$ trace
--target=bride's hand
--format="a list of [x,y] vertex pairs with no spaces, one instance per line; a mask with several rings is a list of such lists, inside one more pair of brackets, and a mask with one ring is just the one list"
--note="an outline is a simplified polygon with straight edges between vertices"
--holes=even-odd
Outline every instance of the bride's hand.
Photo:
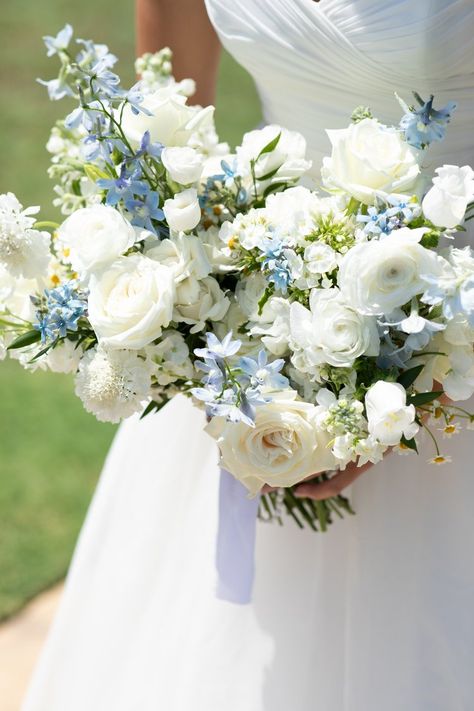
[[374,466],[371,462],[359,467],[355,463],[349,463],[344,470],[337,473],[329,479],[324,481],[318,480],[309,480],[296,487],[294,491],[296,497],[300,497],[309,498],[315,500],[322,500],[337,496],[347,487],[365,472]]

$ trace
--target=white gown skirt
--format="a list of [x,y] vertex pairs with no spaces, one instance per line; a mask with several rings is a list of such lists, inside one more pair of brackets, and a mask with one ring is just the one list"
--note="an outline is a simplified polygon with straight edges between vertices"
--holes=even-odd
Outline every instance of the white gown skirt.
[[254,598],[251,605],[238,605],[216,599],[215,556],[219,482],[216,444],[202,431],[203,415],[182,397],[177,397],[158,414],[124,423],[115,439],[77,547],[61,605],[22,711],[402,711],[467,711],[474,708],[474,498],[473,447],[465,432],[446,444],[456,463],[439,468],[426,463],[432,449],[404,457],[393,455],[354,484],[351,498],[358,515],[334,524],[326,535],[300,530],[290,521],[283,527],[258,523]]

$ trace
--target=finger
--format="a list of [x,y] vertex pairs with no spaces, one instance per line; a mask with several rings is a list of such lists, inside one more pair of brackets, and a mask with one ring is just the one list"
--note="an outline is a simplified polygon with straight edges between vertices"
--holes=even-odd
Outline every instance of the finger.
[[261,494],[271,493],[272,492],[277,491],[279,487],[273,487],[267,484],[266,484],[262,487],[261,492]]
[[360,467],[354,464],[350,465],[344,470],[325,481],[319,481],[302,484],[296,488],[294,496],[310,498],[314,500],[321,500],[332,497],[337,495],[350,485],[365,472],[373,466],[372,463],[368,463]]

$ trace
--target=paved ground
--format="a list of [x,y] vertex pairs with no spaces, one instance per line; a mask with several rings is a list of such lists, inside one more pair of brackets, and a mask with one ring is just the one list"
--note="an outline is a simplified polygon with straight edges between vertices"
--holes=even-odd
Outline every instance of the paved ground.
[[0,711],[19,711],[21,700],[24,694],[27,684],[60,598],[62,590],[61,584],[37,597],[18,615],[0,626]]

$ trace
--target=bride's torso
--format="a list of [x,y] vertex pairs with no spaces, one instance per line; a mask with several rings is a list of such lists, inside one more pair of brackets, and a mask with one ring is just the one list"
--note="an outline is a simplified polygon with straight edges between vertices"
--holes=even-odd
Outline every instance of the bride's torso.
[[308,142],[308,151],[316,166],[329,149],[324,127],[344,127],[356,105],[368,105],[381,120],[398,123],[401,110],[394,96],[395,90],[410,102],[412,89],[424,96],[435,93],[438,105],[453,99],[458,102],[458,109],[445,141],[433,147],[429,155],[430,162],[474,162],[474,1],[468,0],[323,0],[319,3],[308,0],[206,0],[209,13],[225,47],[253,75],[262,103],[264,119],[301,132]]

